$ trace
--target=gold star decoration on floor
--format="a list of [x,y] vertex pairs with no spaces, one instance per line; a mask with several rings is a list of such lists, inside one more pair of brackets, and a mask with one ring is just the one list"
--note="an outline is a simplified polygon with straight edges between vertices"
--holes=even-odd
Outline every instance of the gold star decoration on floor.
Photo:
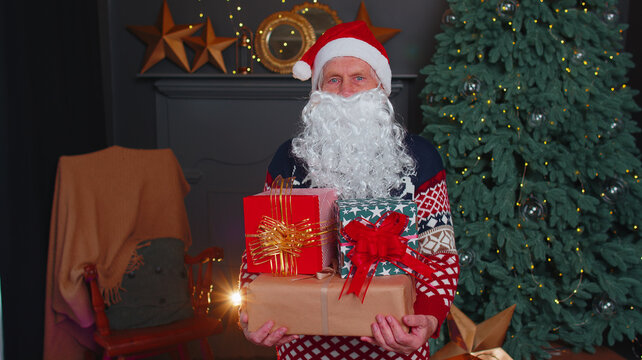
[[164,0],[155,25],[133,25],[127,26],[127,29],[148,45],[145,53],[141,74],[165,58],[169,59],[186,71],[190,71],[189,64],[183,43],[183,39],[197,31],[202,27],[202,24],[184,25],[175,25],[166,0]]
[[447,320],[450,338],[452,340],[434,354],[430,360],[457,359],[467,359],[470,355],[481,359],[492,358],[498,360],[513,360],[501,347],[505,339],[506,333],[511,321],[514,310],[517,305],[513,305],[479,324],[476,324],[454,305],[452,305]]
[[376,39],[382,44],[390,39],[400,32],[402,30],[393,28],[377,27],[373,26],[366,8],[364,2],[362,1],[359,8],[357,16],[355,20],[361,20],[365,22],[369,28],[373,33]]
[[220,37],[216,37],[212,25],[210,18],[207,18],[205,28],[200,36],[186,38],[185,40],[186,44],[196,52],[192,65],[191,72],[193,72],[208,62],[216,66],[225,73],[227,72],[222,55],[222,51],[231,45],[236,41],[236,38]]

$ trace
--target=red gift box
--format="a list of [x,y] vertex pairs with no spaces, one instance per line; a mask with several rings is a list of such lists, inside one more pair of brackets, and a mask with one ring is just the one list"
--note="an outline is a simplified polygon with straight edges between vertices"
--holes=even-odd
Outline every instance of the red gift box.
[[[336,193],[334,189],[308,188],[304,189],[289,189],[283,192],[267,191],[244,198],[244,215],[247,262],[248,272],[257,273],[270,273],[277,275],[314,274],[321,271],[323,267],[329,266],[336,257]],[[270,251],[260,252],[255,249],[265,246],[261,242],[265,234],[270,231],[274,232],[274,236],[284,236],[282,232],[296,233],[284,241],[288,248],[282,252],[270,246]],[[295,243],[304,237],[305,244]],[[278,227],[284,231],[274,230]],[[293,251],[295,255],[288,257]],[[282,242],[278,240],[271,243]]]

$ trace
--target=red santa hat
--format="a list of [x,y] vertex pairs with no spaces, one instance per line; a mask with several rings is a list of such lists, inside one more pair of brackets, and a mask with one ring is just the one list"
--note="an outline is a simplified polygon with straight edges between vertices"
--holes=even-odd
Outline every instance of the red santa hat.
[[316,90],[325,63],[335,57],[350,56],[358,58],[368,63],[376,73],[386,94],[390,96],[391,88],[391,70],[387,54],[383,46],[375,37],[364,21],[355,21],[339,24],[325,31],[311,48],[310,47],[300,60],[296,62],[292,69],[293,77],[303,81],[311,78],[313,90]]

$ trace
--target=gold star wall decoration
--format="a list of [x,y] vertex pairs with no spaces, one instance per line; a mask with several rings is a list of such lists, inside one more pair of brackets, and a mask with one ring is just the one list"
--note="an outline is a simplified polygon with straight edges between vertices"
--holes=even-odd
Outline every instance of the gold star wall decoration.
[[382,44],[390,39],[400,32],[402,30],[393,28],[377,27],[373,26],[366,8],[364,2],[362,1],[359,8],[357,16],[355,20],[361,20],[365,22],[369,28],[373,33],[376,39]]
[[479,358],[484,359],[488,356],[497,360],[513,360],[501,347],[505,339],[506,333],[511,321],[516,304],[511,306],[479,324],[476,324],[454,305],[452,305],[447,320],[450,338],[452,340],[434,354],[430,360],[457,359],[468,359],[470,355]]
[[216,66],[225,73],[227,72],[222,55],[222,51],[231,45],[236,41],[236,38],[220,37],[216,37],[212,25],[210,18],[207,18],[205,28],[200,36],[186,38],[184,42],[196,52],[192,65],[191,72],[193,72],[208,62]]
[[183,43],[183,39],[197,31],[202,27],[202,24],[184,25],[175,25],[166,0],[164,0],[155,25],[133,25],[127,26],[127,29],[148,45],[145,54],[142,68],[140,72],[142,74],[154,65],[166,58],[171,60],[184,70],[190,71],[189,64]]

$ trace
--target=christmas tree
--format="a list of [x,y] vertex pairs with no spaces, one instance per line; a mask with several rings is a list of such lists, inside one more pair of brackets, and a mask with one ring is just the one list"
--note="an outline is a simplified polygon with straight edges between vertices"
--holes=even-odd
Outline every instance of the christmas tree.
[[619,13],[614,0],[448,0],[450,7],[441,20],[443,32],[437,35],[438,45],[431,63],[422,70],[427,82],[422,92],[425,129],[423,134],[437,145],[444,160],[461,267],[460,282],[455,304],[476,323],[516,303],[516,308],[503,348],[516,359],[548,357],[545,349],[553,342],[562,342],[576,350],[594,351],[594,346],[635,338],[642,330],[642,268],[641,264],[642,244],[638,227],[642,224],[642,186],[640,182],[641,162],[633,134],[640,131],[630,114],[639,110],[632,98],[637,93],[626,85],[626,71],[634,66],[630,55],[622,51],[625,26],[619,22]]

